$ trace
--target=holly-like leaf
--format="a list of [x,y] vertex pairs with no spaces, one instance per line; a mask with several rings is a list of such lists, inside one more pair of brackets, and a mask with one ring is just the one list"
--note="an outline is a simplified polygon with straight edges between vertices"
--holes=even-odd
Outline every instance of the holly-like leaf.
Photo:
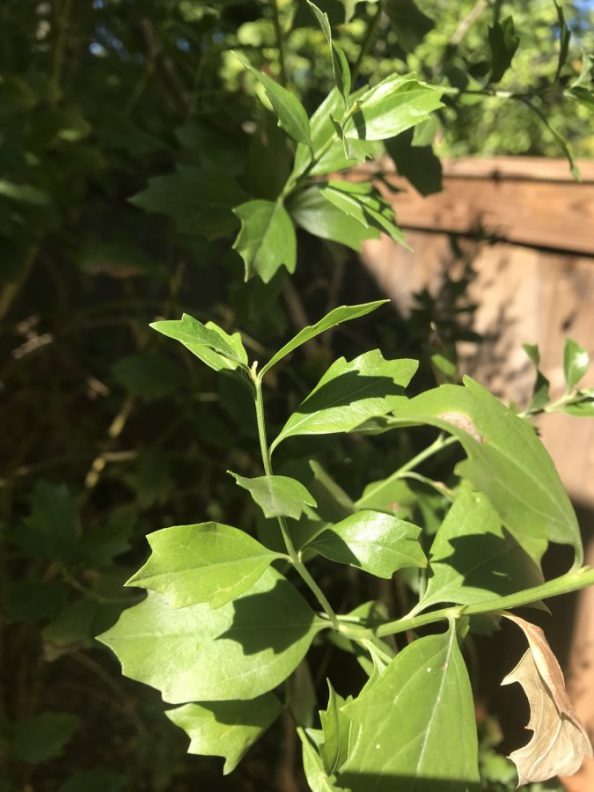
[[385,4],[385,11],[395,32],[399,45],[407,52],[412,52],[421,42],[424,38],[434,27],[434,21],[421,11],[413,0],[388,0]]
[[386,233],[395,241],[405,245],[405,235],[395,222],[393,209],[372,187],[371,183],[358,183],[339,181],[331,181],[327,186],[321,189],[321,193],[329,202],[367,228],[374,228],[382,233]]
[[15,540],[29,555],[53,558],[72,559],[77,552],[80,534],[80,523],[76,502],[65,485],[56,485],[40,480],[35,486],[31,499],[31,512],[24,525],[15,531]]
[[310,233],[321,238],[339,243],[359,252],[362,242],[366,239],[379,239],[380,233],[377,228],[370,225],[364,225],[354,220],[340,208],[329,202],[323,191],[323,186],[314,185],[299,192],[289,203],[289,209],[292,217],[297,224]]
[[173,219],[179,231],[202,236],[210,241],[233,232],[237,222],[231,211],[233,207],[247,198],[245,191],[237,185],[229,173],[212,167],[198,167],[180,166],[176,172],[150,179],[147,189],[130,199],[133,204],[149,212],[165,214]]
[[303,484],[292,478],[285,476],[275,475],[247,478],[229,471],[239,486],[247,490],[267,518],[280,517],[287,517],[298,520],[306,509],[307,506],[316,507],[316,501]]
[[427,120],[431,113],[442,106],[440,89],[419,81],[410,76],[391,75],[362,94],[357,100],[357,108],[344,126],[345,135],[350,138],[368,140],[382,140],[396,136],[402,132]]
[[293,338],[277,351],[260,372],[262,376],[285,357],[296,349],[327,330],[343,323],[367,315],[390,301],[384,299],[367,303],[347,306],[340,306],[332,310],[314,324],[302,328]]
[[402,403],[393,425],[427,423],[438,427],[457,437],[469,458],[458,465],[457,472],[489,497],[503,523],[532,558],[539,561],[549,541],[572,545],[575,550],[575,566],[582,566],[583,550],[576,516],[552,460],[531,426],[503,404],[481,385],[465,376],[464,386],[444,385]]
[[529,643],[529,648],[516,666],[502,681],[502,685],[518,682],[523,688],[530,706],[530,718],[527,728],[533,731],[532,739],[522,748],[513,752],[509,757],[518,769],[518,786],[529,783],[545,781],[558,775],[571,776],[579,770],[585,758],[593,756],[592,746],[586,732],[577,716],[566,691],[562,672],[541,628],[511,614],[504,614],[522,629]]
[[418,366],[418,362],[410,359],[385,360],[380,351],[376,349],[363,354],[351,361],[341,357],[332,364],[309,395],[287,421],[279,434],[272,444],[271,449],[275,448],[290,436],[350,432],[370,418],[384,415],[397,409],[406,398],[403,394]]
[[398,653],[378,677],[372,678],[356,699],[341,709],[352,722],[352,736],[348,759],[337,774],[339,786],[345,785],[353,792],[368,792],[373,778],[373,792],[399,792],[417,787],[425,792],[468,792],[479,788],[477,740],[472,693],[468,676],[457,641],[455,626],[451,625],[447,633],[419,638]]
[[469,605],[489,600],[544,583],[541,570],[511,535],[501,527],[499,516],[485,495],[475,491],[467,484],[463,484],[436,535],[430,551],[430,563],[431,571],[426,590],[421,602],[424,608],[437,603],[451,603]]
[[315,5],[311,0],[307,0],[309,7],[316,18],[331,50],[334,78],[336,86],[342,97],[345,104],[346,105],[351,89],[351,77],[350,68],[346,56],[341,48],[333,42],[331,28],[328,15]]
[[233,211],[241,221],[241,229],[233,245],[244,261],[246,281],[257,274],[265,283],[269,282],[281,266],[285,266],[289,272],[295,272],[297,244],[293,222],[281,201],[253,200],[236,207]]
[[239,333],[228,334],[221,328],[212,322],[203,323],[187,314],[183,314],[181,320],[163,320],[154,322],[150,326],[157,331],[168,337],[178,341],[209,367],[217,371],[225,371],[242,374],[249,376],[247,352],[244,347]]
[[326,625],[319,620],[297,590],[279,573],[269,567],[252,587],[235,600],[215,609],[203,603],[173,610],[162,595],[150,592],[144,601],[123,612],[115,626],[97,638],[110,647],[121,661],[123,674],[160,690],[165,701],[176,704],[198,701],[223,701],[253,699],[271,690],[284,681],[303,659],[315,634]]
[[389,580],[395,571],[404,567],[425,567],[427,562],[418,540],[420,533],[419,527],[388,514],[367,510],[362,510],[327,528],[314,538],[307,546],[330,560],[360,568],[369,573]]
[[519,36],[516,32],[513,17],[509,16],[500,22],[496,22],[493,26],[489,28],[488,35],[491,52],[491,74],[490,81],[495,84],[501,80],[509,68],[520,42]]
[[253,68],[247,61],[236,55],[242,64],[257,80],[263,87],[277,117],[279,126],[285,130],[294,141],[307,145],[311,150],[312,146],[308,116],[302,104],[295,95],[264,73]]
[[207,522],[194,525],[174,526],[154,532],[147,537],[152,553],[147,562],[127,581],[126,585],[141,587],[162,594],[173,609],[201,603],[207,603],[216,608],[235,598],[253,585],[266,569],[280,555],[270,551],[246,533],[233,527],[215,522]]
[[585,349],[576,342],[571,339],[566,339],[564,350],[563,367],[566,384],[568,389],[572,389],[576,386],[586,373],[589,367],[590,361],[588,353]]
[[246,753],[269,727],[283,710],[278,698],[271,693],[267,693],[253,700],[196,703],[190,703],[166,712],[167,717],[176,725],[185,731],[190,738],[188,753],[209,756],[220,756],[225,759],[223,774],[227,775],[233,771]]

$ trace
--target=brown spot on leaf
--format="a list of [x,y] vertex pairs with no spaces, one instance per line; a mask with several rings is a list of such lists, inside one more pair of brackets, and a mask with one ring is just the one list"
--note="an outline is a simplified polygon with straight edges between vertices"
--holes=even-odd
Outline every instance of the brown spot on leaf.
[[442,413],[437,417],[465,431],[473,437],[478,443],[483,443],[483,438],[473,421],[467,414],[455,411],[448,412]]

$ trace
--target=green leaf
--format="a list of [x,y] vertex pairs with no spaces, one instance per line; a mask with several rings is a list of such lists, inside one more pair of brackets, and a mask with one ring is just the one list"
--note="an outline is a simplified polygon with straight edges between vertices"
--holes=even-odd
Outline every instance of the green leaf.
[[590,395],[576,400],[567,405],[562,408],[562,412],[578,417],[594,417],[594,395]]
[[[431,145],[417,145],[414,140],[412,131],[408,130],[384,143],[388,154],[393,160],[399,174],[408,180],[421,195],[428,195],[442,190],[442,169],[441,162],[434,153]],[[418,126],[415,131],[422,127]]]
[[268,728],[283,710],[281,703],[272,693],[267,693],[253,700],[243,701],[208,702],[202,704],[190,703],[178,708],[166,711],[167,717],[176,725],[185,731],[191,739],[187,753],[210,756],[222,756],[225,760],[223,774],[227,775],[233,771],[246,753]]
[[550,402],[550,382],[542,373],[539,368],[540,364],[540,354],[538,345],[523,344],[523,348],[526,353],[535,367],[536,371],[536,379],[533,388],[532,397],[530,405],[530,410],[539,410]]
[[356,509],[370,509],[394,514],[401,509],[409,513],[412,506],[416,503],[417,499],[407,482],[391,474],[387,478],[372,482],[366,485],[362,494],[355,504]]
[[108,567],[112,564],[114,557],[127,551],[130,546],[129,539],[134,530],[137,520],[137,513],[130,507],[121,507],[112,511],[106,523],[84,533],[80,542],[80,555],[92,568],[97,569]]
[[236,54],[236,56],[243,66],[248,69],[263,87],[277,117],[279,125],[298,143],[306,144],[311,150],[312,144],[308,116],[303,106],[297,97],[266,74],[255,69],[246,61]]
[[342,708],[352,722],[353,734],[348,758],[338,775],[339,785],[345,785],[353,792],[396,792],[417,788],[427,792],[464,792],[479,789],[477,740],[472,693],[468,676],[457,642],[455,626],[451,625],[447,633],[419,638],[398,653],[380,676],[371,680],[356,699]]
[[405,245],[405,240],[404,234],[394,221],[394,209],[379,194],[370,183],[358,183],[338,181],[330,181],[327,186],[321,189],[322,195],[331,203],[347,215],[353,218],[367,228],[374,228],[383,233],[387,233],[393,240]]
[[290,216],[281,201],[253,200],[236,207],[233,211],[241,221],[241,229],[232,247],[241,255],[244,262],[246,281],[257,274],[267,284],[283,264],[289,272],[295,272],[297,244],[294,226]]
[[418,540],[420,533],[419,527],[388,514],[367,510],[361,510],[321,532],[307,546],[330,560],[360,568],[373,575],[389,579],[395,571],[404,567],[425,567],[427,562]]
[[322,738],[321,730],[297,728],[297,732],[302,744],[302,760],[304,773],[311,792],[343,792],[342,788],[335,787],[334,778],[329,777],[324,767],[323,761],[319,749],[318,743]]
[[173,219],[179,231],[191,234],[197,234],[211,240],[231,234],[237,225],[236,220],[232,213],[232,208],[247,198],[245,191],[239,187],[229,173],[211,166],[199,167],[180,166],[176,172],[150,179],[148,188],[130,199],[131,203],[149,212],[165,214]]
[[571,96],[574,99],[581,105],[591,112],[594,112],[594,92],[582,86],[576,85],[565,91],[565,95]]
[[317,503],[317,512],[322,519],[331,522],[337,522],[352,514],[355,510],[355,505],[351,499],[338,483],[334,481],[322,466],[316,460],[310,460],[309,465],[314,478],[308,483],[308,487],[316,499]]
[[341,48],[333,43],[331,28],[328,15],[320,10],[311,0],[307,0],[309,7],[316,18],[325,37],[332,54],[333,73],[336,86],[342,97],[346,107],[351,88],[351,77],[350,68],[346,56]]
[[[336,172],[351,167],[367,158],[372,157],[375,150],[375,144],[362,141],[350,141],[350,158],[345,155],[342,141],[337,136],[335,118],[341,119],[344,113],[344,99],[337,88],[333,88],[316,110],[312,116],[310,122],[314,155],[314,161],[313,166],[310,149],[304,145],[297,146],[293,171],[293,178],[303,175],[306,170],[312,176]],[[359,91],[352,95],[350,99],[354,99],[363,91]]]
[[152,553],[148,561],[127,581],[126,585],[142,587],[162,594],[173,609],[201,603],[207,603],[216,608],[235,598],[252,586],[265,570],[280,555],[270,551],[247,534],[233,527],[215,522],[206,522],[200,524],[169,527],[152,533],[147,537]]
[[363,225],[352,220],[344,211],[329,203],[323,192],[323,187],[315,185],[298,192],[288,205],[291,215],[296,223],[310,233],[321,238],[339,243],[359,252],[362,242],[366,239],[378,239],[380,234],[377,228]]
[[334,774],[344,763],[348,755],[350,722],[341,710],[347,701],[335,692],[329,680],[327,680],[329,692],[328,702],[326,710],[320,712],[320,719],[323,735],[323,740],[319,747],[319,753],[322,758],[325,769],[329,775]]
[[271,451],[288,437],[299,435],[326,434],[352,431],[370,418],[386,415],[399,407],[406,398],[403,394],[418,366],[417,361],[407,359],[385,360],[380,351],[376,349],[363,354],[351,361],[341,357],[333,363],[301,405],[289,418],[271,446]]
[[524,589],[542,584],[544,580],[540,569],[518,543],[500,524],[500,518],[486,496],[463,484],[444,521],[437,532],[430,551],[430,564],[431,572],[425,593],[421,601],[423,608],[439,603],[449,603],[469,605],[508,595]]
[[348,321],[365,316],[390,301],[384,299],[362,304],[336,307],[314,324],[303,328],[288,342],[275,353],[261,371],[261,377],[285,357],[296,349],[327,330]]
[[163,398],[177,391],[183,381],[183,372],[175,362],[168,357],[156,352],[142,352],[122,358],[115,363],[112,370],[114,378],[118,384],[122,385],[130,395],[144,398],[148,401]]
[[17,623],[32,624],[55,616],[65,605],[69,592],[66,584],[58,581],[28,580],[19,580],[14,582],[8,587],[6,602],[6,615],[7,623]]
[[266,518],[283,516],[298,520],[307,507],[316,507],[316,501],[304,486],[298,481],[290,477],[276,475],[247,478],[229,471],[235,479],[237,484],[248,491],[253,499],[262,510]]
[[187,314],[183,314],[181,320],[164,320],[151,323],[151,327],[166,336],[178,341],[209,367],[217,371],[226,371],[236,373],[243,373],[249,376],[247,352],[244,347],[239,332],[229,335],[221,328],[212,322],[203,323]]
[[357,108],[350,119],[344,126],[346,137],[367,140],[382,140],[393,137],[408,129],[425,121],[433,111],[441,107],[441,89],[423,83],[410,76],[391,75],[362,94],[357,101]]
[[513,17],[509,16],[502,21],[494,24],[488,31],[489,44],[491,51],[491,72],[490,83],[498,83],[503,77],[509,68],[520,42],[519,36],[516,32]]
[[71,560],[76,553],[80,534],[80,525],[77,505],[66,486],[50,484],[44,481],[38,481],[35,486],[31,499],[31,513],[26,522],[23,538],[25,550],[31,549],[32,554],[50,558],[56,557]]
[[66,745],[73,737],[79,728],[79,718],[70,713],[46,711],[40,714],[24,718],[17,722],[12,748],[12,754],[15,759],[32,764],[46,761],[60,755]]
[[434,27],[434,22],[420,10],[413,0],[387,0],[384,7],[397,38],[398,44],[408,53],[412,52],[421,42],[424,38]]
[[253,699],[271,690],[284,681],[302,660],[314,636],[326,624],[318,619],[299,593],[281,574],[269,567],[252,587],[237,599],[214,610],[204,603],[173,610],[162,596],[152,593],[141,603],[123,612],[118,623],[97,639],[111,648],[121,661],[124,674],[160,690],[165,701],[176,704],[194,701],[223,701]]
[[466,376],[464,386],[444,385],[404,402],[394,423],[427,423],[445,430],[457,437],[466,451],[468,459],[459,464],[457,472],[490,498],[503,523],[532,558],[539,561],[549,541],[572,545],[575,550],[575,565],[582,565],[583,550],[576,516],[550,456],[528,422],[518,416],[478,383]]
[[569,51],[569,47],[571,36],[571,32],[566,23],[563,10],[557,1],[558,0],[553,0],[557,12],[559,28],[559,52],[558,63],[555,78],[555,82],[558,81],[562,70],[566,62]]
[[585,375],[589,367],[590,361],[588,353],[585,349],[576,342],[571,339],[567,339],[565,343],[564,350],[563,367],[566,384],[569,390],[573,389]]

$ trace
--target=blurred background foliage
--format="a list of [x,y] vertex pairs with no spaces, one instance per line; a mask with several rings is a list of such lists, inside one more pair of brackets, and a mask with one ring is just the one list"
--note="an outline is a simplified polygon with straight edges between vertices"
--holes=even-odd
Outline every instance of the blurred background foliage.
[[[275,197],[291,163],[291,150],[231,51],[242,51],[255,66],[279,77],[278,27],[283,31],[285,76],[311,112],[331,87],[331,68],[324,39],[303,2],[258,0],[4,0],[0,6],[0,298],[3,416],[2,473],[0,481],[2,642],[1,784],[8,790],[60,791],[223,789],[295,789],[294,746],[286,735],[268,735],[231,780],[219,780],[219,761],[185,756],[186,740],[164,717],[159,697],[120,677],[117,665],[93,640],[136,595],[120,586],[146,554],[145,533],[168,525],[215,519],[268,535],[223,471],[255,472],[254,423],[240,393],[158,339],[147,326],[157,316],[177,316],[183,310],[243,333],[253,355],[266,355],[284,335],[338,304],[371,300],[378,292],[351,252],[302,233],[298,273],[292,280],[281,270],[266,287],[258,279],[243,283],[243,266],[230,244],[239,224],[229,210],[245,196]],[[361,86],[393,72],[416,71],[427,79],[453,88],[449,102],[420,145],[446,155],[485,153],[559,154],[558,143],[536,113],[503,92],[530,93],[552,126],[584,157],[594,151],[590,109],[561,94],[579,75],[588,88],[593,13],[589,4],[565,3],[565,15],[573,34],[569,60],[555,81],[561,30],[555,5],[544,0],[481,3],[441,0],[374,2],[327,0],[320,4],[329,14]],[[408,320],[389,314],[325,336],[279,374],[271,398],[271,416],[280,421],[336,353],[353,355],[375,342],[390,356],[419,356],[426,366],[417,386],[433,381],[430,355],[453,349],[456,340],[479,341],[471,329],[473,308],[464,292],[473,270],[457,250],[463,275],[447,276],[439,296],[421,293]],[[323,492],[329,482],[306,464],[313,457],[352,495],[410,457],[426,438],[422,432],[381,439],[300,439],[290,472]],[[511,67],[495,86],[484,79],[491,66],[488,27],[513,12],[520,43]],[[400,485],[395,497],[429,535],[437,529],[444,500],[418,481]],[[347,569],[323,581],[343,610],[362,600]],[[395,141],[389,151],[405,169],[411,141]],[[503,778],[510,768],[505,762],[493,776]]]

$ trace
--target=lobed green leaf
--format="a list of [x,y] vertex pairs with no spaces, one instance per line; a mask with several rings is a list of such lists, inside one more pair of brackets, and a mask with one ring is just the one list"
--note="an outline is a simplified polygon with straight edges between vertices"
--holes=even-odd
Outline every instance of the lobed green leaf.
[[316,507],[316,502],[313,497],[300,482],[290,477],[277,475],[268,475],[252,478],[247,478],[229,471],[235,479],[237,484],[248,491],[256,503],[262,510],[266,518],[279,517],[287,517],[298,520],[306,509],[307,506]]

